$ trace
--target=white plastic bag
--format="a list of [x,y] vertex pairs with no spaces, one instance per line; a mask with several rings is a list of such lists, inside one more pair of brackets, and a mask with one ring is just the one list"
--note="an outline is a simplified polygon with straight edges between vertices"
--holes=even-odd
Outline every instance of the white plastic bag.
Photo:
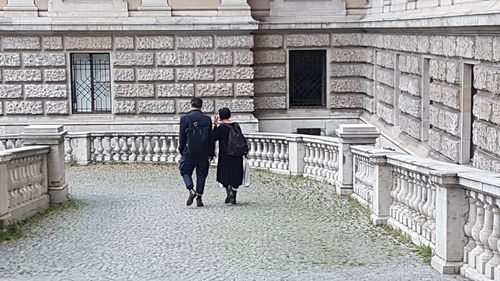
[[250,166],[247,159],[245,158],[243,158],[243,186],[248,187],[250,186],[250,181],[251,171]]

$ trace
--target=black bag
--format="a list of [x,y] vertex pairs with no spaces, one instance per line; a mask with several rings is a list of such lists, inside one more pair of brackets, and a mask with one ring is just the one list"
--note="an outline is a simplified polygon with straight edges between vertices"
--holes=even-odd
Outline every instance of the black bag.
[[232,156],[239,157],[243,156],[247,154],[249,150],[247,141],[242,132],[238,124],[236,123],[232,123],[234,124],[223,124],[230,128],[230,132],[228,137],[227,146],[226,150],[227,150],[228,155]]
[[189,127],[185,130],[186,134],[187,143],[186,150],[189,156],[194,157],[201,156],[205,156],[208,152],[209,147],[211,139],[211,127],[200,127],[198,122],[193,122],[189,116]]

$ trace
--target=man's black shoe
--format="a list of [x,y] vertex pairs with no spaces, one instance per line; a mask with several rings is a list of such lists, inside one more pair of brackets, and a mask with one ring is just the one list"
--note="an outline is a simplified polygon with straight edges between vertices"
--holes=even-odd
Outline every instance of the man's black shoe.
[[189,192],[189,196],[187,201],[186,204],[188,206],[192,205],[194,200],[196,197],[196,192],[192,189],[190,189]]
[[203,207],[204,205],[202,201],[202,197],[203,196],[199,195],[196,197],[197,207]]

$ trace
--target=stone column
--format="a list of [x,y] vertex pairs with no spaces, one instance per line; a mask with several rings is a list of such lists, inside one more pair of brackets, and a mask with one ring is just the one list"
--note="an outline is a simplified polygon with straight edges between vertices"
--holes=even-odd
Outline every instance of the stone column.
[[336,187],[337,194],[342,195],[350,195],[353,191],[353,156],[351,152],[351,145],[375,145],[377,139],[380,135],[380,133],[376,127],[366,124],[350,124],[346,125],[340,125],[336,132],[339,138],[339,173],[338,184]]
[[8,175],[7,164],[13,156],[9,153],[4,151],[5,152],[0,152],[0,229],[5,228],[8,220],[10,216],[9,209],[9,201],[8,186],[8,182],[9,176]]
[[458,274],[463,263],[464,246],[466,242],[466,238],[464,230],[464,226],[467,220],[468,204],[464,188],[458,184],[458,178],[456,173],[448,172],[432,171],[430,175],[430,179],[432,183],[436,187],[435,232],[436,237],[435,254],[432,258],[431,262],[431,266],[436,270],[442,274]]
[[374,225],[385,225],[390,217],[390,207],[392,203],[392,199],[390,195],[391,190],[392,186],[392,173],[391,166],[387,164],[387,159],[386,154],[376,154],[369,157],[370,161],[374,166],[373,198],[372,207],[372,213],[370,217]]
[[302,175],[304,170],[305,147],[302,137],[287,137],[288,144],[289,166],[290,173],[293,175]]
[[147,16],[166,17],[170,17],[172,14],[170,5],[169,5],[167,0],[142,0],[142,4],[138,7],[139,15],[142,16]]
[[68,184],[66,183],[65,172],[65,159],[64,138],[67,133],[63,126],[55,125],[32,125],[24,128],[22,135],[23,141],[25,146],[38,145],[50,146],[50,151],[47,157],[48,181],[48,189],[51,203],[56,204],[60,204],[67,200],[68,196]]
[[221,16],[246,16],[251,17],[251,12],[250,7],[247,2],[246,0],[221,0],[221,3],[218,8],[218,15]]
[[33,0],[8,0],[6,5],[3,10],[4,10],[4,16],[7,17],[37,17],[38,15],[38,9],[35,4]]

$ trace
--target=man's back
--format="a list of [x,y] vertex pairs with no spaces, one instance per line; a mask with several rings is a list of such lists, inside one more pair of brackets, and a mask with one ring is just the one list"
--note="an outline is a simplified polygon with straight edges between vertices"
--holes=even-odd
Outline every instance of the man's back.
[[214,153],[214,149],[211,135],[212,131],[212,122],[210,117],[204,114],[199,110],[193,110],[181,117],[180,123],[179,142],[179,150],[182,155],[189,157],[204,158],[213,157]]

